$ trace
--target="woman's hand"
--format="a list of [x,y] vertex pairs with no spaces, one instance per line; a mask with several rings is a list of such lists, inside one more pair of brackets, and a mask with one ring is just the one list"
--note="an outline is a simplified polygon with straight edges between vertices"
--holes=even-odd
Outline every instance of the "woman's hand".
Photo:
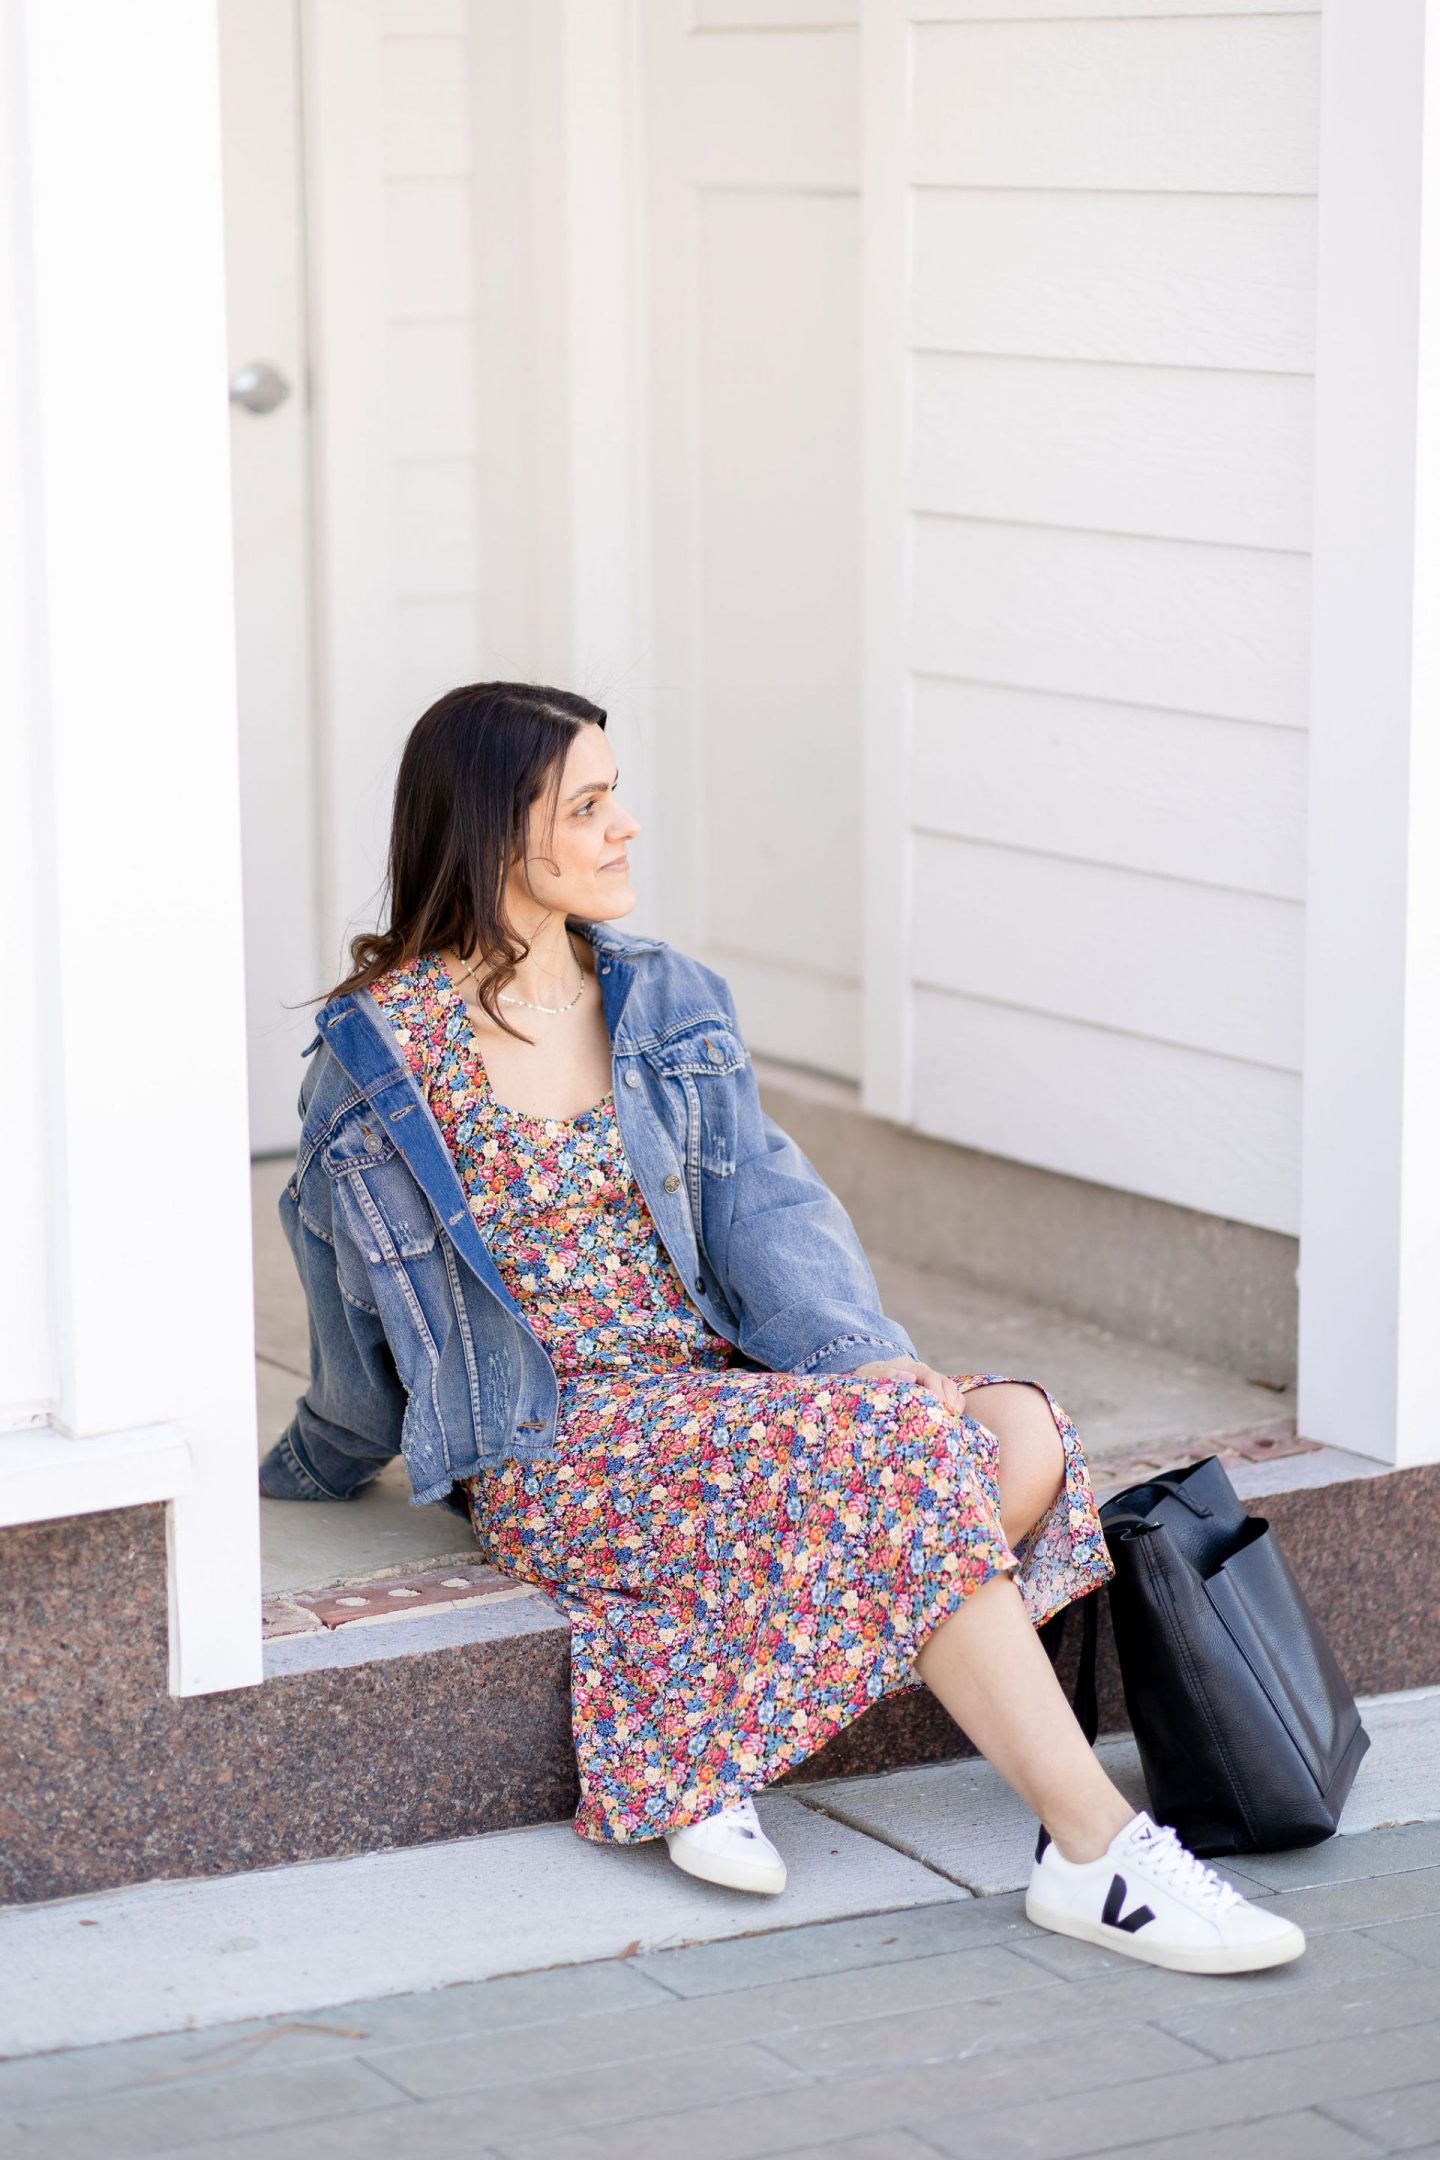
[[953,1379],[922,1362],[904,1355],[887,1360],[868,1363],[853,1369],[853,1377],[901,1378],[917,1380],[941,1397],[947,1406],[963,1414],[964,1392]]

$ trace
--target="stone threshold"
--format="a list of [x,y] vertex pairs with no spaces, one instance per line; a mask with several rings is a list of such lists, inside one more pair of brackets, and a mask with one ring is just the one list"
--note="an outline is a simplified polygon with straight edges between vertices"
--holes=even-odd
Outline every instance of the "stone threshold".
[[391,1624],[437,1612],[473,1609],[494,1600],[536,1596],[532,1588],[480,1563],[459,1562],[418,1571],[403,1565],[351,1578],[311,1591],[282,1591],[262,1601],[262,1637],[266,1641],[341,1629]]

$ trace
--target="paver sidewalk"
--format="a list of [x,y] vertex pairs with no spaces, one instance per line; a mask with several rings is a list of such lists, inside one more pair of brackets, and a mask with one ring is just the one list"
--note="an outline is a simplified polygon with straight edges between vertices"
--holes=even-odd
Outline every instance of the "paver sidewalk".
[[[150,2154],[240,2160],[725,2160],[919,2160],[919,2156],[1125,2154],[1158,2160],[1335,2160],[1383,2152],[1440,2152],[1440,1688],[1365,1700],[1372,1745],[1334,1839],[1221,1868],[1255,1898],[1273,1898],[1308,1930],[1304,1957],[1274,1972],[1227,1980],[1170,1974],[1034,1929],[1022,1914],[1034,1822],[986,1763],[970,1761],[764,1795],[760,1807],[791,1862],[791,1887],[774,1903],[717,1891],[679,1874],[656,1847],[598,1852],[559,1826],[204,1883],[163,1884],[0,1914],[0,2025],[33,2051],[84,2031],[158,2035],[0,2059],[0,2160],[142,2160]],[[1112,1776],[1144,1798],[1128,1739],[1101,1743]]]
[[1440,1823],[1341,1836],[1310,1852],[1251,1863],[1285,1886],[1256,1883],[1251,1895],[1275,1898],[1310,1934],[1305,1956],[1279,1971],[1226,1980],[1169,1974],[1031,1928],[1015,1892],[335,2007],[326,2010],[0,2064],[0,2151],[10,2160],[114,2160],[143,2154],[257,2160],[738,2160],[775,2153],[813,2160],[921,2160],[921,2156],[1127,2154],[1134,2160],[1339,2160],[1385,2152],[1440,2153]]

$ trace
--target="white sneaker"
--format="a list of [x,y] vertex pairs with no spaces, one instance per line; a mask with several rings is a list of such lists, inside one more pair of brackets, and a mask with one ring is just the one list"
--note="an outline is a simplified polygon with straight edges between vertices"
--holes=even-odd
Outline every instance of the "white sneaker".
[[1279,1914],[1256,1905],[1183,1846],[1172,1826],[1158,1826],[1143,1809],[1118,1832],[1102,1856],[1086,1864],[1067,1861],[1051,1839],[1033,1866],[1025,1902],[1026,1916],[1035,1924],[1172,1970],[1226,1975],[1272,1966],[1298,1957],[1306,1947],[1302,1929]]
[[706,1819],[665,1834],[671,1859],[688,1874],[723,1887],[772,1895],[785,1889],[787,1874],[785,1863],[761,1827],[752,1799],[747,1799]]

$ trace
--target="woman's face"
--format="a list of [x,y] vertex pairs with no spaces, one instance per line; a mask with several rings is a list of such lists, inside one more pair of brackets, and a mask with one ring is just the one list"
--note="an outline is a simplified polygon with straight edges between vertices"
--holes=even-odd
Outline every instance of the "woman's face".
[[518,863],[513,874],[521,894],[548,909],[590,920],[605,920],[628,912],[635,904],[628,859],[628,842],[640,830],[637,820],[621,805],[616,792],[618,769],[604,730],[594,723],[579,728],[568,752],[560,781],[552,832],[546,795],[530,806],[527,844],[528,862]]

